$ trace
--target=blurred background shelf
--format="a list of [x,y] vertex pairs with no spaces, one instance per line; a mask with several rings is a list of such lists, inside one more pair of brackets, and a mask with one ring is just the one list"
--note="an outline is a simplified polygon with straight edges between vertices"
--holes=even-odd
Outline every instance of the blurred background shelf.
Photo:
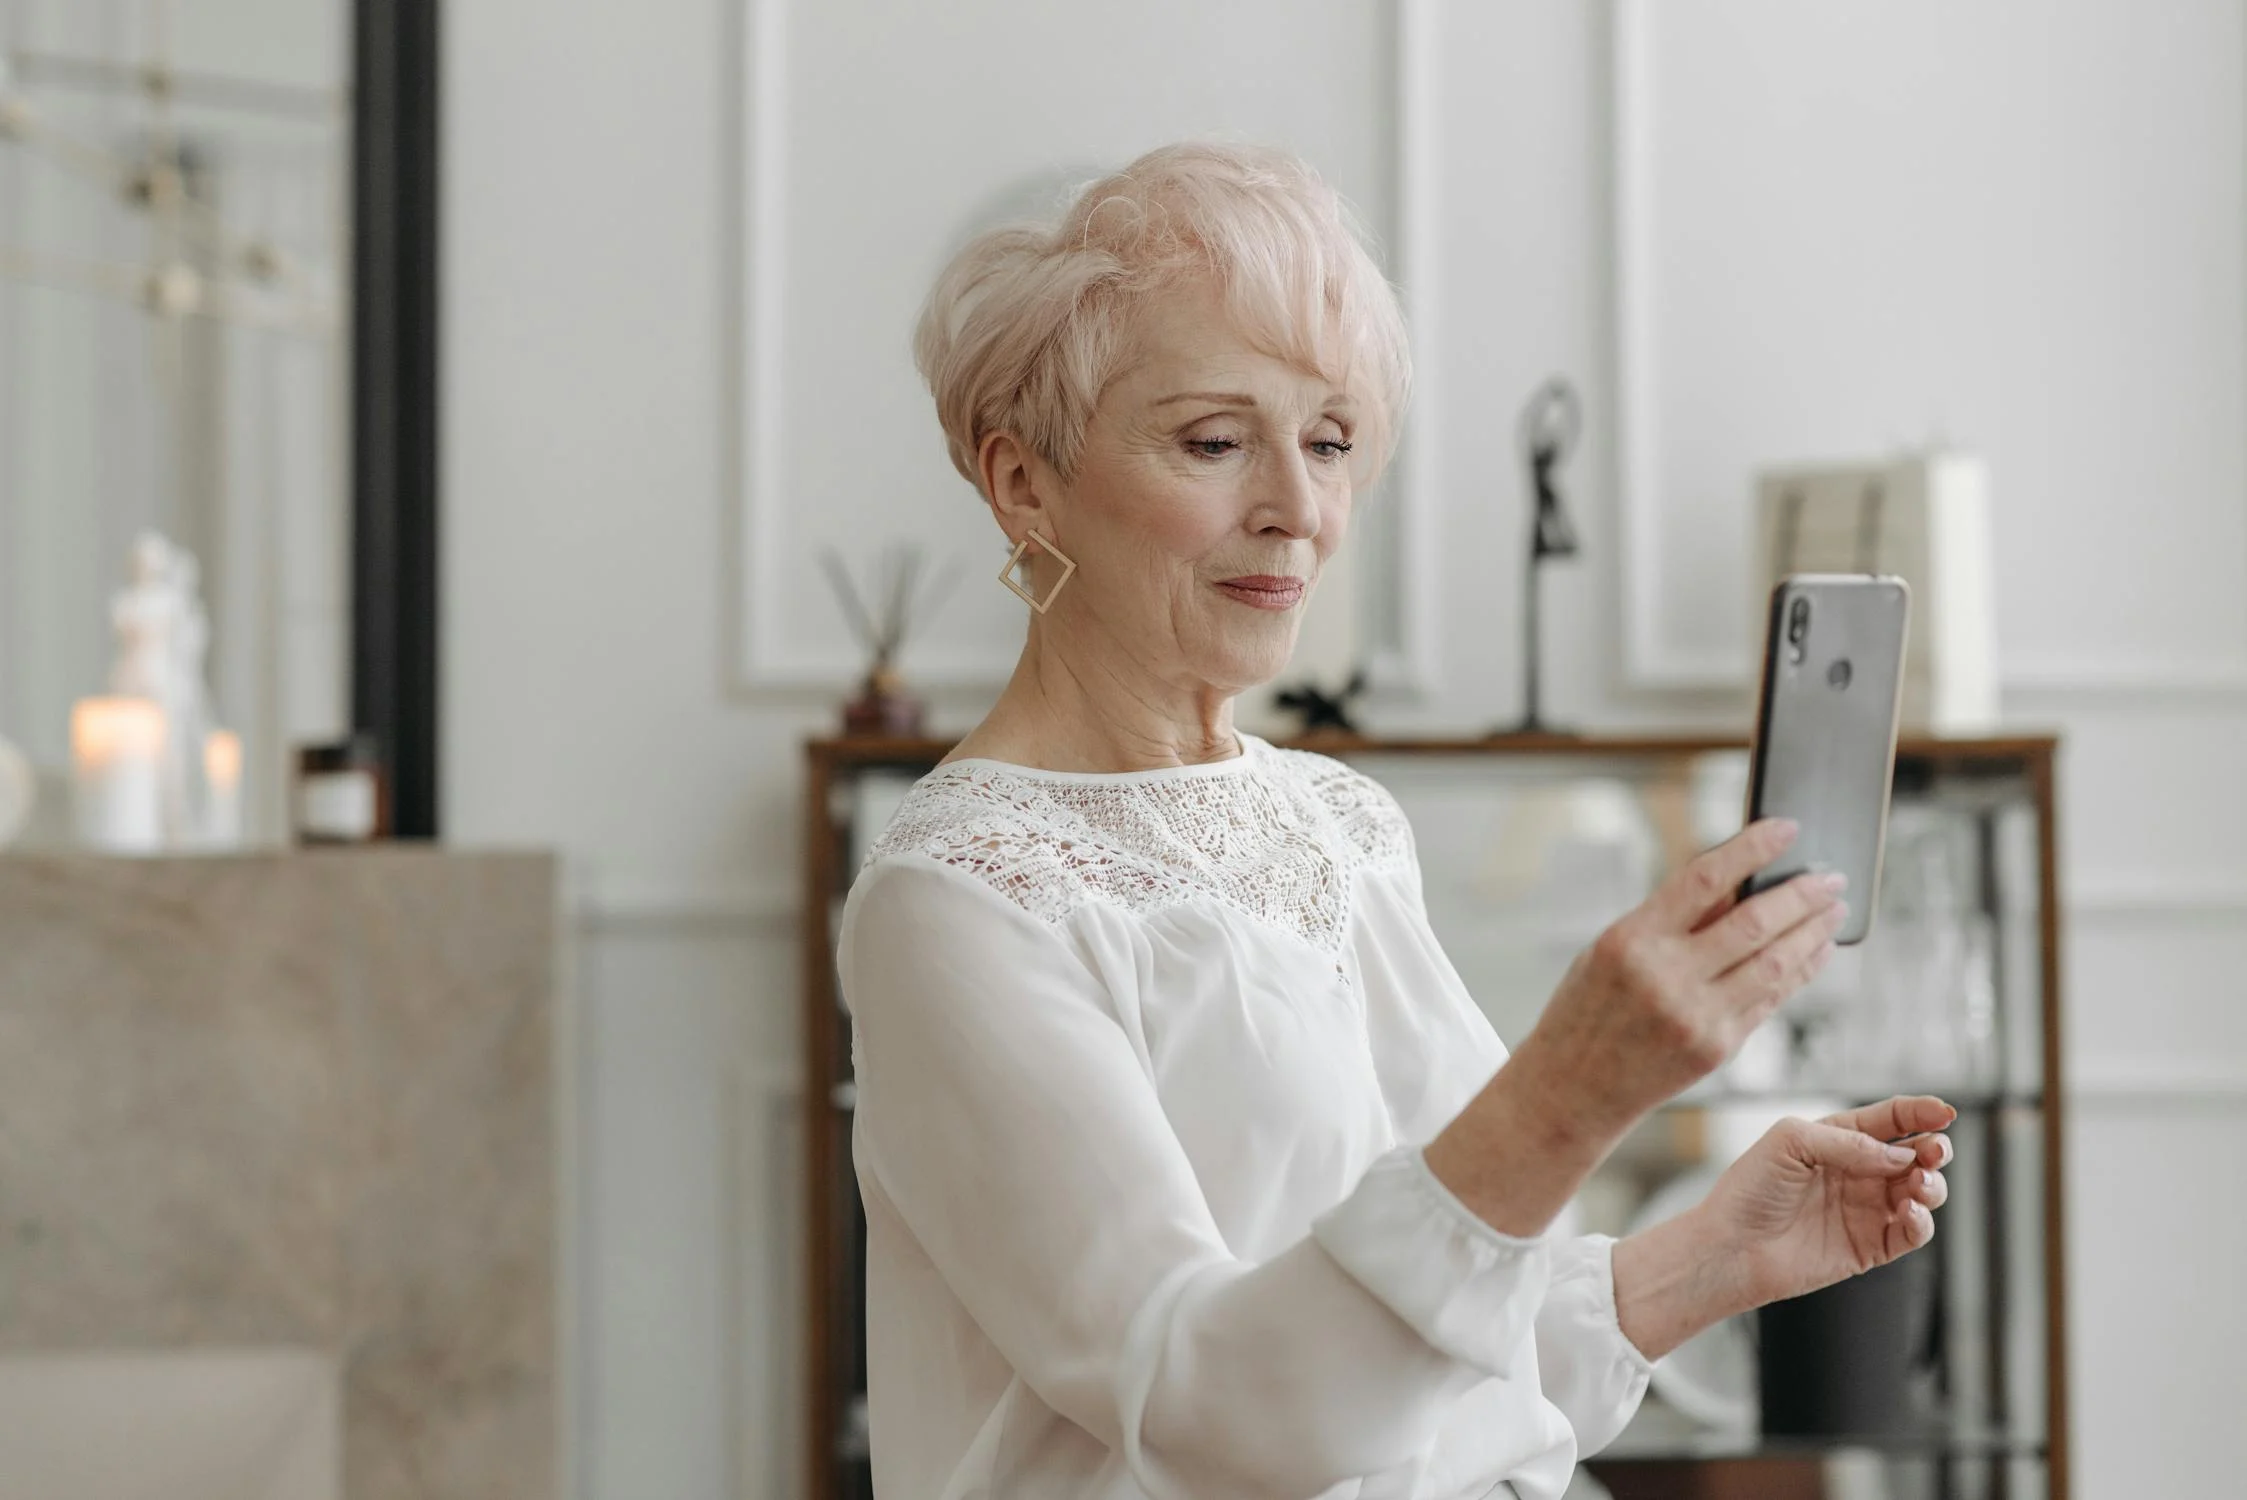
[[[1997,1091],[1930,1086],[1923,1091],[1935,1094],[1962,1111],[2034,1110],[2042,1107],[2045,1095],[2041,1089]],[[1802,1097],[1803,1090],[1758,1088],[1750,1089],[1726,1089],[1677,1097],[1660,1107],[1667,1112],[1705,1112],[1733,1105],[1792,1102]],[[1835,1096],[1850,1104],[1864,1104],[1886,1098],[1897,1089],[1857,1090]]]
[[1786,1459],[1849,1452],[1897,1455],[2045,1457],[2050,1446],[2042,1434],[2010,1433],[1981,1425],[1938,1421],[1922,1431],[1907,1433],[1839,1433],[1815,1439],[1712,1429],[1679,1413],[1657,1398],[1650,1398],[1626,1431],[1591,1461],[1596,1472],[1627,1464],[1713,1459]]

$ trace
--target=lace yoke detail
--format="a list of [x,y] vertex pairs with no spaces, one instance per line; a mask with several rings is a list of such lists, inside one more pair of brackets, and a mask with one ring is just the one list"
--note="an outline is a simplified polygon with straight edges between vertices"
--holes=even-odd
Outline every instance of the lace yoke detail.
[[1054,924],[1091,900],[1143,914],[1194,899],[1210,899],[1295,934],[1324,952],[1339,953],[1347,929],[1352,880],[1360,870],[1407,866],[1412,858],[1409,825],[1391,795],[1370,777],[1329,757],[1244,738],[1244,752],[1254,763],[1209,774],[1129,780],[1075,780],[989,761],[963,760],[940,766],[916,783],[868,851],[864,864],[907,853],[928,857],[975,875],[1033,915]]

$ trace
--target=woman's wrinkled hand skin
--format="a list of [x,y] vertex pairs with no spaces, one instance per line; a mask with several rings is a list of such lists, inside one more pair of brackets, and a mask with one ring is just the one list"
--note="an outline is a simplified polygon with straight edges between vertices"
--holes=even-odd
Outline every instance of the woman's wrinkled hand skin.
[[[1840,878],[1810,872],[1738,901],[1740,883],[1783,853],[1798,832],[1791,822],[1765,819],[1685,865],[1581,954],[1514,1060],[1535,1056],[1534,1077],[1546,1103],[1566,1101],[1591,1139],[1604,1143],[1726,1062],[1748,1034],[1824,967],[1846,913]],[[1640,1351],[1655,1359],[1721,1318],[1840,1281],[1927,1244],[1947,1189],[1940,1169],[1952,1159],[1946,1129],[1957,1112],[1940,1098],[1894,1098],[1817,1121],[1785,1118],[1726,1169],[1702,1205],[1616,1244],[1614,1270],[1619,1322]]]
[[1948,1197],[1941,1169],[1952,1160],[1952,1145],[1943,1131],[1957,1118],[1956,1108],[1933,1096],[1900,1096],[1815,1120],[1781,1119],[1724,1171],[1698,1210],[1706,1231],[1739,1278],[1736,1298],[1748,1307],[1803,1294],[1888,1263],[1927,1244],[1934,1235],[1933,1213]]
[[1685,864],[1638,907],[1607,929],[1572,965],[1522,1051],[1537,1053],[1558,1096],[1585,1113],[1592,1128],[1618,1132],[1722,1065],[1756,1026],[1824,967],[1846,912],[1840,875],[1803,874],[1741,902],[1734,897],[1742,881],[1784,852],[1798,830],[1789,820],[1765,819]]
[[1690,1211],[1619,1241],[1613,1251],[1618,1320],[1625,1334],[1648,1359],[1658,1359],[1715,1322],[1783,1298],[1802,1295],[1897,1259],[1929,1243],[1934,1233],[1933,1212],[1948,1196],[1941,1168],[1953,1159],[1950,1139],[1940,1132],[1958,1116],[1950,1104],[1927,1095],[1894,1098],[1817,1120],[1783,1118],[1724,1171],[1705,1199]]

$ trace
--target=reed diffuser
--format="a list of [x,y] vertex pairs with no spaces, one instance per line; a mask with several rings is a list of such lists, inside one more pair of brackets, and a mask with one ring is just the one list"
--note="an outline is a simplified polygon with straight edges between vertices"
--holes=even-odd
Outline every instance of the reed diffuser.
[[910,628],[924,623],[949,594],[957,579],[957,567],[948,565],[931,576],[924,571],[925,554],[917,544],[899,543],[886,547],[877,562],[874,588],[863,593],[839,554],[829,548],[821,558],[843,612],[870,658],[856,695],[843,705],[844,734],[910,737],[922,734],[926,704],[907,690],[896,663]]

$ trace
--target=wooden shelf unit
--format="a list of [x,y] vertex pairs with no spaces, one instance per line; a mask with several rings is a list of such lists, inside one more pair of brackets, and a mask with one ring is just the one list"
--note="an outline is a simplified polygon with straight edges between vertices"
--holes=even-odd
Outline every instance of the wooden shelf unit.
[[[851,1091],[847,1019],[840,1007],[835,965],[835,917],[855,871],[845,868],[854,837],[845,800],[853,778],[870,769],[918,774],[932,768],[956,743],[949,738],[848,738],[807,740],[801,915],[808,1305],[803,1356],[807,1494],[811,1500],[859,1500],[868,1494],[851,1406],[863,1390],[863,1292],[856,1185],[848,1150]],[[2065,1098],[2061,1060],[2061,955],[2055,787],[2056,735],[2016,734],[1983,738],[1909,738],[1898,744],[1896,782],[1900,793],[1946,777],[2018,777],[2035,816],[2042,1067],[2034,1106],[2041,1118],[2045,1383],[2044,1488],[2035,1498],[2010,1493],[2002,1472],[1989,1492],[2003,1500],[2070,1500],[2066,1311]],[[1312,736],[1279,743],[1338,756],[1514,757],[1576,762],[1681,763],[1718,752],[1746,752],[1747,741],[1730,735],[1503,735],[1484,738]],[[1762,1451],[1591,1462],[1621,1500],[1640,1493],[1709,1496],[1817,1495],[1816,1462],[1797,1445]]]

